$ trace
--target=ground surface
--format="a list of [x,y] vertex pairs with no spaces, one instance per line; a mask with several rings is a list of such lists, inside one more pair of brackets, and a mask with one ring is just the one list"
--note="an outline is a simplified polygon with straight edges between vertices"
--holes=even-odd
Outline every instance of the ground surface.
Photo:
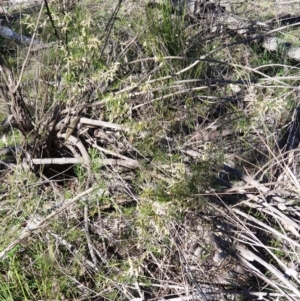
[[[0,224],[0,300],[249,300],[260,298],[271,300],[299,300],[299,208],[298,155],[299,134],[297,109],[299,101],[299,62],[288,57],[284,48],[272,53],[261,46],[266,32],[297,46],[299,31],[296,23],[286,27],[280,17],[284,14],[296,15],[300,4],[269,1],[222,1],[194,16],[172,11],[171,6],[149,7],[146,1],[126,1],[118,8],[119,1],[67,1],[63,4],[54,1],[42,8],[42,17],[38,19],[40,5],[33,6],[10,25],[18,32],[31,36],[35,28],[43,47],[35,50],[3,39],[1,54],[3,60],[1,74],[2,79],[1,108],[17,104],[20,112],[15,122],[1,127],[2,141],[1,149]],[[229,16],[241,21],[243,26],[228,24]],[[24,128],[24,113],[31,125],[30,130]]]

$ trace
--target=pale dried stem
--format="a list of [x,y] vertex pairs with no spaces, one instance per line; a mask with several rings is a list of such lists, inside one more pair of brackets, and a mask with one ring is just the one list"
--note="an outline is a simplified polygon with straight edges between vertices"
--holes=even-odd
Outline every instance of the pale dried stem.
[[26,57],[22,65],[21,71],[19,77],[19,78],[15,86],[12,90],[11,92],[14,93],[18,90],[21,83],[23,74],[26,66],[29,59],[30,52],[33,45],[35,41],[34,39],[38,28],[40,18],[41,18],[43,12],[44,4],[44,0],[41,5],[40,11],[36,22],[34,32],[32,37],[31,42],[28,49]]
[[239,245],[235,248],[240,252],[238,256],[241,260],[243,262],[250,268],[254,271],[258,273],[262,279],[263,279],[272,286],[285,295],[288,299],[289,300],[293,300],[293,298],[290,298],[287,293],[282,290],[275,282],[266,277],[256,268],[251,264],[250,265],[249,261],[254,261],[254,260],[258,262],[262,265],[274,275],[283,283],[285,284],[287,288],[293,292],[299,299],[300,297],[300,292],[296,286],[290,281],[278,270],[273,266],[269,264],[256,255],[252,252]]
[[232,208],[232,211],[255,223],[256,224],[266,231],[268,233],[272,233],[275,237],[288,241],[288,242],[296,247],[300,247],[300,244],[289,237],[288,236],[281,233],[270,226],[267,225],[263,222],[248,214],[247,214],[236,208]]
[[116,124],[109,122],[102,121],[100,120],[90,119],[83,117],[81,118],[80,119],[80,123],[83,124],[94,127],[102,127],[109,128],[117,130],[121,130],[128,131],[130,130],[124,126]]
[[90,254],[94,264],[96,266],[98,265],[98,261],[95,255],[94,248],[93,248],[91,239],[89,233],[89,224],[88,211],[88,207],[86,204],[84,207],[84,225],[86,237],[87,242]]
[[[76,146],[79,150],[86,163],[90,163],[90,158],[86,150],[81,141],[77,138],[71,135],[68,138],[67,142],[71,143]],[[58,133],[57,136],[59,138],[65,138],[66,136],[66,134],[64,134]]]
[[37,158],[31,159],[32,164],[37,165],[55,164],[59,165],[72,164],[82,164],[86,162],[86,161],[84,158],[80,157],[78,158],[40,158],[42,159]]

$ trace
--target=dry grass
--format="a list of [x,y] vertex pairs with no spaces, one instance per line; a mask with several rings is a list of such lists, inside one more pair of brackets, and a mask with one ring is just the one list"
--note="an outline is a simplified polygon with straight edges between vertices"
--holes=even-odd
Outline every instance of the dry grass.
[[[0,247],[0,300],[173,300],[298,300],[300,296],[299,286],[299,183],[297,118],[299,68],[297,62],[263,50],[257,42],[240,42],[245,37],[223,26],[217,29],[204,18],[190,20],[179,14],[171,14],[170,7],[149,10],[145,3],[127,2],[123,4],[116,18],[112,17],[118,2],[68,2],[67,8],[51,2],[51,14],[62,43],[32,53],[25,59],[28,49],[6,42],[6,49],[12,50],[6,55],[17,80],[24,66],[21,90],[26,104],[34,117],[34,130],[25,137],[8,126],[0,129],[7,137],[6,143],[15,151],[1,150],[0,215],[1,240]],[[231,11],[245,19],[252,18],[264,21],[287,11],[292,7],[266,1],[257,3],[231,2]],[[38,27],[40,40],[55,40],[53,23],[47,21]],[[43,125],[55,115],[59,124],[64,124],[50,141],[49,129]],[[29,28],[38,23],[34,12],[25,18]],[[1,107],[9,103],[9,94],[3,93]],[[297,35],[297,29],[289,28],[288,34],[293,40]]]

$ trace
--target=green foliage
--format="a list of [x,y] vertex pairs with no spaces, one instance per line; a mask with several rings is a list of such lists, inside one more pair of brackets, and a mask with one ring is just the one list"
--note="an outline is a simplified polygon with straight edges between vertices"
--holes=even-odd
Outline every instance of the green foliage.
[[124,124],[129,118],[129,107],[126,100],[126,95],[120,95],[116,96],[113,96],[108,100],[105,109],[106,107],[106,115],[109,121]]
[[161,10],[151,9],[147,9],[147,16],[148,28],[150,29],[149,36],[151,40],[155,42],[160,49],[170,55],[179,55],[183,49],[184,43],[184,22],[183,15],[172,14],[172,8],[171,4],[167,2],[165,5],[163,5]]
[[66,80],[71,81],[77,80],[81,81],[85,79],[96,70],[101,69],[101,59],[99,56],[99,49],[101,45],[101,42],[95,32],[93,31],[95,26],[88,11],[80,11],[75,10],[75,12],[65,15],[60,25],[62,33],[68,33],[68,39],[65,44],[61,49],[61,56],[64,61],[64,65]]
[[78,180],[79,185],[84,185],[84,184],[87,179],[89,170],[88,172],[87,167],[82,164],[75,164],[73,168],[74,170],[75,175]]
[[[222,216],[218,202],[223,203],[222,196],[217,195],[213,182],[221,164],[227,157],[235,161],[253,160],[255,151],[263,153],[264,141],[271,148],[275,143],[275,133],[296,106],[291,88],[297,84],[298,69],[284,66],[278,53],[271,54],[245,44],[230,48],[225,47],[216,53],[212,51],[232,41],[225,31],[214,39],[201,18],[196,25],[182,12],[173,12],[170,1],[158,8],[147,8],[145,16],[140,9],[128,14],[124,2],[121,11],[123,15],[111,18],[113,6],[111,2],[100,1],[62,4],[53,1],[50,10],[60,41],[55,47],[43,50],[26,61],[27,51],[20,48],[18,58],[10,58],[15,73],[19,74],[21,65],[26,62],[22,85],[26,102],[32,105],[37,127],[47,118],[52,118],[53,108],[58,103],[70,108],[93,102],[84,112],[85,117],[112,122],[130,129],[122,132],[103,126],[103,139],[92,138],[93,128],[74,132],[88,150],[91,162],[89,169],[80,164],[74,166],[72,175],[77,180],[72,187],[68,178],[40,178],[41,171],[36,167],[26,170],[13,167],[4,175],[0,188],[1,198],[1,225],[2,231],[1,250],[18,238],[32,217],[48,214],[42,207],[48,201],[60,205],[80,192],[86,185],[87,178],[94,180],[95,191],[47,221],[44,227],[13,249],[0,264],[0,300],[31,300],[91,298],[114,300],[131,300],[137,294],[135,285],[142,281],[147,289],[155,291],[158,280],[173,284],[180,279],[187,280],[186,263],[182,265],[180,249],[185,247],[186,257],[197,265],[213,257],[214,244],[206,241],[201,231],[208,231],[202,215],[218,216],[218,228],[230,214],[229,210]],[[132,158],[138,162],[138,168],[129,170],[118,164],[102,165],[104,155],[90,145],[90,140],[118,155],[105,155],[108,159]],[[57,41],[53,26],[48,17],[38,28],[39,38],[45,41]],[[30,34],[35,27],[36,14],[28,14],[24,19],[25,32]],[[246,213],[269,225],[268,214],[252,209]],[[11,145],[18,145],[23,142],[19,133],[11,131],[6,142]],[[278,257],[286,259],[280,249],[283,245],[276,239],[268,241]],[[224,64],[196,61],[204,54],[210,54],[208,58],[219,59]],[[195,241],[204,245],[198,259],[192,249]],[[47,145],[43,140],[38,142],[45,158],[49,155],[44,149]],[[228,83],[236,81],[240,89],[237,93]],[[244,10],[245,3],[239,7],[235,4],[233,10]],[[45,166],[51,172],[56,170],[56,166]],[[211,195],[218,199],[213,205]],[[88,217],[83,215],[88,207]],[[189,220],[189,214],[197,220]],[[60,76],[60,87],[56,87]],[[250,174],[256,169],[251,166]],[[217,190],[224,192],[223,186]],[[6,144],[1,142],[0,149]]]

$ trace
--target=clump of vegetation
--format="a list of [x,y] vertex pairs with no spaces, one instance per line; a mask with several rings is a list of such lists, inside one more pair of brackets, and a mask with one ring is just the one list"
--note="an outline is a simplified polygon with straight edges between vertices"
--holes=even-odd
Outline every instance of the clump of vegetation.
[[[290,45],[298,33],[293,25],[297,18],[278,6],[263,6],[259,12],[250,9],[246,1],[227,5],[213,1],[197,1],[191,10],[190,2],[174,7],[170,1],[156,3],[127,1],[66,1],[62,3],[44,1],[35,6],[7,8],[6,16],[12,30],[23,35],[17,39],[3,39],[0,53],[1,79],[3,83],[0,89],[2,123],[0,130],[1,181],[0,186],[1,217],[0,270],[0,300],[74,300],[134,300],[190,298],[196,299],[243,300],[268,297],[273,300],[296,300],[300,297],[298,272],[299,238],[298,182],[297,147],[299,143],[299,123],[297,45]],[[276,18],[279,8],[283,17]]]

